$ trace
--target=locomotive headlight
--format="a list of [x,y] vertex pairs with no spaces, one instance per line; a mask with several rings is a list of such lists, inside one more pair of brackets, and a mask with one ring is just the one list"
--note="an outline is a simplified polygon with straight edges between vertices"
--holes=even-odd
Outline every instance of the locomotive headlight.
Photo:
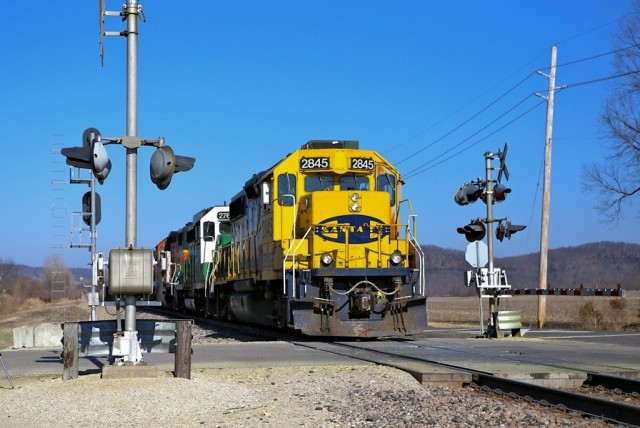
[[351,202],[350,203],[349,208],[351,212],[358,212],[361,210],[360,203],[360,195],[357,193],[351,193],[350,198]]
[[333,257],[331,253],[323,253],[320,258],[320,260],[323,266],[326,266],[324,267],[331,265],[333,261]]
[[395,266],[399,265],[402,261],[403,260],[403,256],[400,251],[396,250],[391,254],[390,259],[391,264]]

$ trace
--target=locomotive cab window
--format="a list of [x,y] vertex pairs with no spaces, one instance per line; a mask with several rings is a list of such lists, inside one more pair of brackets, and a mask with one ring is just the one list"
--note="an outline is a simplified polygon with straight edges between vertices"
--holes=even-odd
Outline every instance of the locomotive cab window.
[[203,224],[203,240],[205,241],[209,241],[209,242],[213,241],[215,234],[215,222],[208,221]]
[[219,232],[221,233],[228,234],[232,232],[232,228],[230,223],[228,222],[222,222],[220,223],[219,224]]
[[295,202],[296,196],[296,176],[292,174],[285,173],[278,176],[278,201],[281,206],[293,206]]
[[369,180],[367,176],[358,176],[352,175],[354,176],[342,176],[340,179],[340,190],[369,190]]
[[388,173],[384,173],[386,174],[379,175],[377,179],[377,191],[386,191],[390,196],[390,205],[394,207],[396,198],[395,199],[396,191],[395,193],[396,185],[396,181],[394,176]]
[[330,191],[333,190],[334,182],[333,176],[329,175],[314,174],[305,176],[304,181],[304,186],[305,192],[323,191],[324,190]]

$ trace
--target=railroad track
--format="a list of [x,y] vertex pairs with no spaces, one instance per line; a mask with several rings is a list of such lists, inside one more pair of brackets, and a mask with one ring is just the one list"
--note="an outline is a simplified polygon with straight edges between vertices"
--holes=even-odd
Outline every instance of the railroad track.
[[[378,364],[388,365],[409,372],[421,382],[420,372],[429,371],[436,367],[466,373],[471,380],[468,385],[479,391],[494,393],[507,398],[536,402],[544,406],[572,411],[603,420],[633,426],[640,426],[640,401],[635,405],[609,400],[578,392],[518,381],[496,376],[491,373],[475,370],[452,364],[446,364],[425,358],[409,357],[399,352],[373,350],[355,343],[333,343],[293,342],[297,345],[333,353]],[[588,386],[613,391],[617,394],[622,392],[636,397],[640,396],[640,380],[625,378],[599,373],[586,372]]]
[[[430,373],[428,379],[433,379],[432,375],[440,370],[450,376],[452,372],[458,375],[453,377],[456,383],[466,384],[479,392],[496,394],[508,398],[538,403],[547,407],[576,412],[592,417],[630,426],[640,426],[640,380],[585,371],[555,364],[513,357],[503,359],[524,363],[584,372],[586,378],[584,385],[594,391],[607,390],[614,396],[624,394],[631,397],[634,405],[595,396],[591,394],[539,385],[500,377],[488,372],[470,369],[460,365],[448,364],[422,357],[409,356],[400,349],[396,351],[371,349],[372,341],[356,342],[329,342],[311,338],[296,337],[282,332],[221,321],[216,321],[190,314],[189,317],[202,327],[222,328],[257,337],[285,340],[295,345],[331,353],[377,364],[389,366],[408,372],[421,382],[429,382],[423,373]],[[176,314],[166,310],[155,309],[148,311],[170,317]],[[392,342],[402,344],[403,340],[397,339]],[[475,354],[471,350],[464,354]],[[462,352],[457,350],[449,350],[453,352]],[[412,344],[409,339],[406,344]]]

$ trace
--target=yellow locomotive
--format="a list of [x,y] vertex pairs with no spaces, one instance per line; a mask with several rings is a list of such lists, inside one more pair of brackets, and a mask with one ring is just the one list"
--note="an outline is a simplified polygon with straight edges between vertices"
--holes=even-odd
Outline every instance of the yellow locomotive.
[[[292,329],[312,336],[373,337],[420,333],[427,325],[423,253],[416,239],[415,219],[408,201],[401,199],[399,172],[377,152],[359,149],[358,141],[309,141],[269,169],[253,175],[229,204],[230,234],[219,233],[213,258],[212,275],[206,282],[205,307],[209,315],[265,325]],[[406,224],[401,221],[401,208],[404,204],[406,211]]]

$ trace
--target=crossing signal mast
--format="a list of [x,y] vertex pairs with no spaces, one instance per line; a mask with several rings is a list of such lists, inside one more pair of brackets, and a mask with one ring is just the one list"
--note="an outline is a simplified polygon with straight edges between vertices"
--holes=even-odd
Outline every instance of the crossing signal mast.
[[[137,135],[137,82],[138,19],[145,20],[141,5],[135,0],[126,0],[120,12],[106,11],[105,0],[99,0],[100,28],[100,51],[101,63],[104,64],[103,43],[103,36],[121,36],[127,39],[126,135],[119,137],[103,137],[97,128],[89,128],[84,131],[81,146],[61,149],[68,165],[90,170],[102,185],[111,171],[112,165],[105,147],[110,144],[119,144],[126,148],[126,218],[125,245],[121,248],[110,249],[108,265],[110,269],[108,289],[118,307],[124,300],[125,314],[124,331],[118,331],[114,336],[111,354],[112,359],[122,364],[133,365],[143,362],[136,329],[136,306],[148,305],[150,301],[142,299],[153,294],[152,269],[153,258],[151,249],[137,247],[137,152],[139,147],[150,146],[157,148],[150,161],[150,179],[161,190],[167,189],[175,173],[192,169],[196,158],[176,155],[171,147],[166,145],[163,137],[153,140],[145,139]],[[117,17],[126,23],[126,31],[105,31],[104,22],[106,16]],[[94,257],[93,270],[102,269],[103,264]],[[95,212],[96,202],[95,197],[90,196],[91,212]]]
[[[498,223],[495,229],[495,237],[502,242],[505,238],[510,239],[512,235],[527,228],[523,225],[513,225],[509,218],[493,218],[493,204],[503,202],[512,190],[502,183],[502,178],[509,179],[509,174],[506,164],[508,146],[505,142],[504,149],[496,154],[489,152],[484,153],[485,161],[485,179],[479,179],[464,184],[454,193],[454,201],[461,206],[465,206],[475,202],[480,198],[486,205],[486,218],[480,218],[472,219],[467,225],[457,228],[457,232],[464,235],[469,243],[466,253],[466,259],[477,270],[465,272],[465,286],[475,285],[480,301],[480,317],[481,333],[484,328],[484,322],[482,312],[482,298],[489,299],[490,314],[487,329],[483,334],[487,337],[497,337],[497,306],[500,294],[507,298],[511,293],[503,293],[511,289],[505,271],[494,266],[494,244],[493,235],[494,223]],[[499,161],[498,174],[496,181],[492,179],[492,161]],[[487,236],[487,246],[483,241]]]

